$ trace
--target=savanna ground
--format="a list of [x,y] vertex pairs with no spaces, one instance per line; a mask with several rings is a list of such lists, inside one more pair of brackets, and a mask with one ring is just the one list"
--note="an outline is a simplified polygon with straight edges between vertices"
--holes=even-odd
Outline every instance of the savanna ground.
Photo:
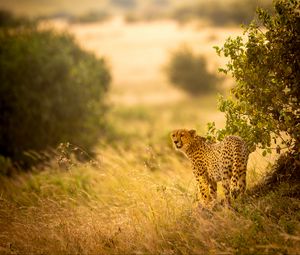
[[[171,21],[147,23],[125,24],[118,18],[107,23],[84,25],[73,25],[67,28],[72,32],[83,47],[93,51],[100,56],[105,55],[110,62],[114,78],[109,100],[111,106],[108,118],[109,132],[107,141],[101,141],[96,149],[96,155],[87,163],[78,163],[69,153],[72,149],[65,148],[61,155],[45,166],[36,169],[29,173],[24,173],[12,178],[1,177],[0,210],[0,254],[300,254],[299,219],[299,199],[285,196],[290,188],[288,184],[259,197],[247,195],[233,204],[234,210],[219,208],[213,212],[201,211],[195,199],[196,187],[189,164],[186,159],[172,148],[168,133],[173,129],[181,127],[196,128],[200,134],[205,134],[207,121],[215,121],[218,128],[224,124],[224,116],[217,111],[217,99],[216,95],[191,98],[170,86],[164,77],[163,66],[171,49],[178,47],[182,43],[187,43],[210,60],[210,69],[213,70],[223,62],[215,54],[211,46],[222,44],[226,37],[242,33],[238,28],[208,28],[204,25],[179,27]],[[247,177],[249,189],[260,182],[269,165],[274,162],[275,156],[262,157],[257,150],[250,157]],[[232,81],[227,79],[222,86],[225,92]],[[56,27],[66,27],[61,22]],[[218,192],[221,200],[222,191]]]

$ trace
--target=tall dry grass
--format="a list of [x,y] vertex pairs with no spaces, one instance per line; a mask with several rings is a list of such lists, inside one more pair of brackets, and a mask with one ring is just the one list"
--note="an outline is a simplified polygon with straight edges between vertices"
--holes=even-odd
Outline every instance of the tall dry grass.
[[280,193],[272,194],[268,197],[259,199],[247,198],[246,202],[239,201],[235,205],[236,211],[221,208],[213,213],[201,210],[194,201],[194,186],[182,167],[180,160],[167,160],[163,165],[166,172],[152,173],[145,169],[143,161],[130,163],[123,159],[128,153],[114,151],[101,155],[106,158],[97,168],[87,164],[74,166],[65,172],[52,167],[40,173],[26,174],[14,180],[2,180],[3,186],[0,214],[1,238],[1,253],[6,254],[236,254],[295,254],[299,252],[299,215],[294,214],[299,206],[297,200],[280,197]]
[[[114,105],[110,110],[108,139],[99,144],[95,158],[90,163],[81,163],[67,159],[65,164],[55,159],[45,166],[41,166],[29,173],[23,173],[9,178],[0,176],[0,254],[264,254],[300,254],[299,222],[300,216],[300,204],[298,198],[287,197],[286,193],[291,187],[284,185],[262,197],[253,197],[247,196],[233,204],[234,211],[221,207],[212,212],[201,210],[195,199],[195,182],[189,164],[185,158],[173,150],[169,140],[169,132],[173,129],[182,127],[195,128],[204,135],[206,122],[216,121],[216,127],[221,128],[224,122],[224,116],[216,111],[216,97],[187,98],[168,86],[160,70],[167,57],[167,52],[182,42],[186,42],[196,48],[199,53],[204,53],[211,62],[211,70],[217,65],[222,64],[223,60],[217,60],[211,45],[220,45],[228,35],[240,34],[240,28],[215,28],[203,26],[197,29],[189,27],[177,27],[175,23],[169,21],[129,25],[117,19],[101,25],[97,24],[88,26],[74,25],[67,27],[84,47],[102,56],[104,52],[110,59],[115,77],[110,99]],[[256,151],[250,158],[247,177],[249,188],[259,181],[266,168],[275,158],[262,158]],[[222,189],[218,192],[222,199]]]
[[[111,113],[111,122],[114,128],[110,141],[99,145],[97,157],[87,163],[80,163],[72,160],[62,166],[56,159],[42,168],[10,178],[1,177],[0,226],[0,254],[7,254],[296,254],[300,253],[299,232],[300,204],[298,198],[284,197],[290,186],[284,186],[261,197],[246,196],[233,204],[234,211],[221,207],[212,212],[201,209],[195,199],[195,183],[188,161],[172,149],[168,136],[169,130],[177,125],[190,126],[195,122],[202,123],[208,118],[212,118],[212,112],[208,105],[209,99],[188,101],[194,111],[186,107],[181,107],[177,104],[153,107],[115,107]],[[250,166],[248,176],[250,186],[257,182],[255,168]]]

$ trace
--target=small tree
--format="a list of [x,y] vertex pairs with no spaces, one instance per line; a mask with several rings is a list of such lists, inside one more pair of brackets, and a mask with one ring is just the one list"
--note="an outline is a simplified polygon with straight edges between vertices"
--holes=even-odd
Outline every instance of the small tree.
[[227,134],[237,134],[243,137],[253,149],[257,146],[264,149],[263,154],[271,152],[272,140],[278,153],[283,148],[287,148],[291,156],[299,158],[300,138],[300,104],[299,100],[300,92],[299,86],[300,76],[300,3],[296,0],[280,0],[275,2],[275,12],[272,16],[262,10],[258,10],[258,22],[253,22],[245,31],[247,42],[240,37],[228,39],[222,48],[216,48],[218,55],[222,54],[230,59],[225,69],[220,69],[225,73],[231,73],[236,80],[236,84],[231,91],[233,95],[226,99],[220,97],[219,108],[226,116],[226,125],[224,129],[216,130],[213,122],[209,124],[208,136],[215,136],[220,140]]
[[13,29],[9,28],[0,30],[0,139],[0,155],[10,158],[14,161],[29,164],[31,160],[23,153],[30,151],[41,151],[55,147],[62,142],[70,142],[90,151],[103,131],[105,122],[104,116],[106,111],[105,96],[110,80],[109,70],[104,60],[97,58],[92,54],[82,50],[70,35],[60,34],[50,30],[41,30],[32,26]]
[[216,75],[210,73],[207,69],[207,64],[206,60],[203,56],[199,55],[195,55],[192,50],[187,47],[182,47],[172,53],[171,58],[165,69],[167,75],[171,83],[180,88],[186,91],[192,95],[211,92],[216,90],[216,86],[218,79]]

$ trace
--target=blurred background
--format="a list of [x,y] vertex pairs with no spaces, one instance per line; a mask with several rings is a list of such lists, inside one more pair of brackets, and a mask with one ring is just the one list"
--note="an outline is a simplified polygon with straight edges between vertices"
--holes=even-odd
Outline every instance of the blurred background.
[[[207,122],[215,122],[218,129],[224,125],[224,116],[217,109],[217,94],[226,95],[233,84],[233,78],[218,73],[218,68],[226,65],[226,59],[218,57],[213,46],[222,46],[228,36],[234,37],[242,34],[241,24],[248,24],[255,16],[256,7],[271,8],[271,0],[184,1],[174,0],[98,0],[77,1],[61,0],[14,0],[8,1],[0,0],[0,15],[2,59],[1,64],[2,117],[1,122],[1,156],[22,162],[29,157],[36,157],[34,153],[57,147],[62,142],[68,142],[80,146],[89,152],[95,151],[100,142],[106,141],[130,144],[137,139],[142,145],[145,141],[152,144],[156,142],[166,145],[170,130],[181,127],[197,128],[201,135],[205,133]],[[20,131],[19,122],[24,126]]]
[[[114,77],[112,86],[115,91],[113,98],[126,103],[173,100],[181,96],[177,93],[169,93],[167,82],[164,78],[168,78],[172,74],[163,72],[163,66],[169,62],[172,53],[183,47],[188,47],[191,52],[196,52],[195,56],[187,56],[187,52],[183,53],[188,58],[197,58],[197,54],[202,56],[206,64],[203,68],[216,75],[217,67],[224,63],[215,53],[213,46],[222,44],[228,36],[234,36],[241,33],[240,24],[248,24],[255,17],[255,10],[258,6],[266,8],[270,8],[272,0],[247,0],[243,1],[233,0],[220,1],[216,0],[209,1],[195,0],[182,1],[178,0],[89,0],[85,1],[57,0],[46,0],[42,1],[34,0],[14,0],[8,1],[0,0],[0,8],[12,12],[14,15],[36,19],[40,22],[45,22],[56,29],[61,29],[69,32],[75,36],[79,44],[84,48],[92,51],[98,56],[105,56],[111,67],[112,76]],[[167,91],[168,97],[164,97]],[[214,80],[207,83],[214,83]],[[218,84],[223,85],[219,80]],[[136,91],[131,91],[134,87]]]
[[[211,214],[201,209],[198,202],[196,182],[187,159],[173,148],[169,135],[172,130],[179,128],[196,129],[198,134],[204,136],[210,131],[225,127],[225,115],[218,110],[218,96],[228,96],[235,81],[230,75],[221,74],[217,69],[226,65],[228,59],[218,56],[213,46],[222,47],[228,37],[244,36],[242,24],[246,25],[256,18],[255,10],[259,6],[271,12],[272,0],[70,0],[0,0],[0,254],[217,254],[299,254],[299,201],[293,198],[287,199],[284,185],[280,193],[269,192],[267,197],[248,196],[238,202],[235,211],[224,208]],[[275,151],[263,157],[258,149],[250,155],[247,172],[247,190],[260,182],[276,157]],[[218,197],[220,203],[224,195],[219,184]],[[264,125],[253,123],[264,131]],[[265,90],[272,92],[267,85]]]
[[[0,23],[2,34],[2,51],[7,53],[2,55],[2,109],[3,115],[1,120],[2,134],[0,155],[21,161],[37,152],[57,147],[61,142],[69,142],[81,146],[89,152],[94,151],[99,141],[125,140],[127,144],[135,136],[141,144],[146,138],[149,143],[155,143],[155,137],[160,137],[165,145],[169,130],[180,127],[197,128],[202,135],[206,130],[206,123],[213,121],[219,129],[224,125],[224,117],[217,109],[217,94],[227,94],[234,80],[218,73],[218,68],[226,65],[226,59],[218,57],[213,46],[222,46],[228,36],[234,37],[242,34],[241,24],[248,24],[255,16],[255,10],[258,6],[270,10],[271,0],[184,1],[174,0],[89,0],[85,1],[57,0],[14,0],[8,1],[0,0]],[[22,132],[18,126],[19,122],[23,123]],[[37,138],[28,140],[32,136]]]

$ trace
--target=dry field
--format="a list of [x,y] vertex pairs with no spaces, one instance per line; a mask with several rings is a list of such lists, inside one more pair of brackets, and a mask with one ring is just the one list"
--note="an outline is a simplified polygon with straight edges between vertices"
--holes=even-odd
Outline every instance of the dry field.
[[[108,119],[111,132],[106,141],[101,141],[96,149],[96,155],[87,163],[79,163],[71,157],[65,164],[54,158],[52,162],[29,173],[22,174],[13,179],[0,177],[0,254],[300,254],[299,222],[300,200],[283,196],[289,187],[283,186],[263,197],[246,197],[235,202],[232,210],[220,207],[214,212],[202,211],[195,200],[195,182],[187,160],[175,151],[170,144],[169,133],[173,128],[184,127],[196,128],[200,134],[205,134],[207,121],[215,121],[219,128],[224,124],[224,116],[217,111],[217,100],[215,95],[195,98],[190,98],[180,91],[176,90],[166,81],[162,69],[170,51],[182,43],[187,43],[197,51],[203,53],[209,59],[211,70],[224,62],[215,55],[212,45],[221,45],[226,37],[240,34],[242,30],[235,28],[212,28],[202,24],[181,27],[170,21],[147,23],[125,24],[119,17],[107,23],[69,26],[60,22],[53,24],[58,29],[65,29],[74,34],[80,44],[100,56],[104,55],[109,62],[113,73],[113,82],[109,98],[111,106]],[[249,188],[259,181],[267,166],[274,161],[274,156],[263,158],[258,152],[254,152],[250,159],[247,178]],[[232,82],[229,78],[223,86],[228,86]]]
[[[82,47],[93,52],[99,56],[103,56],[107,59],[111,66],[114,80],[113,81],[111,95],[112,99],[119,104],[163,104],[169,101],[177,101],[183,98],[182,94],[171,87],[168,83],[163,72],[163,67],[170,56],[171,51],[182,45],[188,45],[196,52],[202,54],[207,58],[210,71],[215,73],[219,66],[224,64],[225,60],[218,57],[215,52],[213,46],[218,45],[222,45],[227,37],[241,35],[242,29],[234,27],[224,28],[220,28],[208,26],[205,22],[186,25],[180,25],[174,21],[168,20],[148,22],[131,23],[127,23],[123,21],[122,17],[116,17],[106,22],[85,25],[81,24],[69,25],[61,21],[57,21],[51,24],[57,29],[61,30],[65,30],[75,35]],[[225,86],[229,86],[231,81],[226,80]]]
[[[183,45],[188,45],[196,52],[205,56],[208,61],[208,67],[211,72],[217,73],[218,67],[225,66],[227,59],[218,57],[212,46],[221,46],[229,36],[234,37],[242,34],[242,29],[237,27],[213,27],[203,22],[192,23],[184,26],[170,20],[149,22],[127,23],[119,16],[107,22],[88,25],[81,24],[69,25],[58,22],[53,26],[71,32],[75,36],[82,47],[100,56],[104,56],[110,64],[113,77],[113,81],[110,93],[110,100],[115,110],[126,109],[137,111],[141,109],[145,112],[159,113],[155,120],[164,132],[181,127],[196,128],[203,134],[206,130],[206,123],[215,121],[218,128],[223,128],[225,120],[223,114],[217,111],[217,94],[192,99],[169,84],[163,69],[172,51]],[[250,167],[254,167],[261,172],[265,170],[266,166],[274,161],[274,156],[262,157],[256,151],[250,160]],[[221,84],[226,92],[235,81],[228,76]],[[177,114],[185,116],[172,122],[168,118]],[[153,120],[148,127],[144,125],[143,129],[152,128]],[[135,129],[134,133],[144,132]],[[139,126],[135,125],[133,129]]]

